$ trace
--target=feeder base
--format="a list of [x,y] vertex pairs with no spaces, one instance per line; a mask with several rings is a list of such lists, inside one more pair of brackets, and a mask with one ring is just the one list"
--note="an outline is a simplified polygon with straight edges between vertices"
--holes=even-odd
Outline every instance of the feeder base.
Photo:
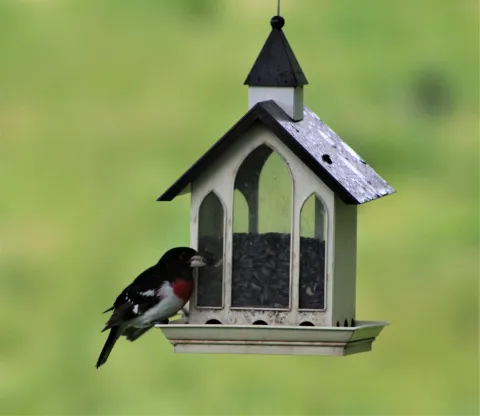
[[357,321],[356,327],[312,327],[237,325],[199,325],[181,324],[156,325],[163,333],[173,346],[175,352],[184,353],[269,354],[284,355],[309,355],[342,356],[371,351],[372,343],[388,323],[371,321]]

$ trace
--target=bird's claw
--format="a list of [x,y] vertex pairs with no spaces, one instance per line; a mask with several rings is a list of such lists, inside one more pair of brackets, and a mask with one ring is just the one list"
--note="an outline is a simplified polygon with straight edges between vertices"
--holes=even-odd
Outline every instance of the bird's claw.
[[155,321],[151,322],[150,326],[151,325],[153,326],[158,325],[164,325],[169,324],[169,319],[165,319],[160,321]]
[[188,318],[189,316],[189,312],[187,308],[185,307],[183,308],[182,308],[180,312],[183,316],[184,318]]

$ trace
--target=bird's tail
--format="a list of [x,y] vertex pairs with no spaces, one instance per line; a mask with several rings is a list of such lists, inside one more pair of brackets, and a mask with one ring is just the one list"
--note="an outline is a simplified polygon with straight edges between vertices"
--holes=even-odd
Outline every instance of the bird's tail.
[[105,364],[116,342],[122,333],[122,328],[118,326],[113,326],[115,327],[111,327],[108,337],[97,361],[96,366],[97,370],[101,365]]

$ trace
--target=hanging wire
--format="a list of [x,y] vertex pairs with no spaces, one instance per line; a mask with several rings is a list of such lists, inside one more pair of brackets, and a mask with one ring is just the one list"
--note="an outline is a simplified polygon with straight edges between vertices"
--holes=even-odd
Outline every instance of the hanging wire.
[[280,6],[281,0],[277,0],[277,16],[280,16]]

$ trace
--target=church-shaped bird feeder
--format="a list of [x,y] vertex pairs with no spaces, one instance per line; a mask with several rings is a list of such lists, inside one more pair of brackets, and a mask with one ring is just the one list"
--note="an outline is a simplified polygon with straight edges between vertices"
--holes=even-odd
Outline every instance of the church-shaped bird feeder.
[[210,266],[198,269],[195,292],[190,300],[188,322],[157,325],[178,352],[332,355],[347,355],[371,350],[372,343],[387,323],[356,320],[356,298],[357,206],[396,192],[354,151],[344,142],[303,103],[303,90],[307,80],[282,30],[284,19],[275,15],[271,21],[272,30],[245,82],[248,87],[248,112],[157,200],[166,201],[187,193],[191,194],[191,246],[207,257]]

